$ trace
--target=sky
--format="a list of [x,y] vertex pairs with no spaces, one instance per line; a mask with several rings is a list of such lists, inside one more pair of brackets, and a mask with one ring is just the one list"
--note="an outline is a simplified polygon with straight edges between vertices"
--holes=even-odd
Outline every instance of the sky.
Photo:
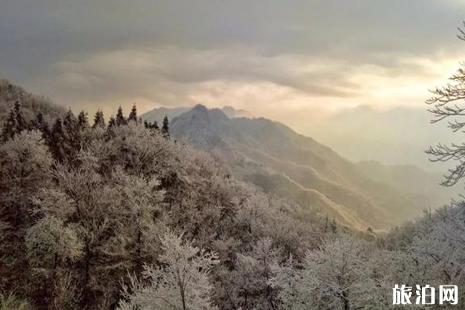
[[[444,83],[447,77],[456,70],[465,50],[465,43],[455,38],[464,19],[465,1],[453,0],[338,0],[287,0],[188,0],[0,0],[0,78],[6,78],[33,92],[51,97],[55,102],[78,111],[82,109],[92,112],[100,108],[109,115],[121,104],[127,111],[134,102],[142,113],[156,106],[183,106],[201,103],[210,107],[231,106],[283,122],[300,132],[314,136],[345,154],[350,154],[346,147],[338,149],[338,139],[346,139],[346,144],[363,143],[365,148],[370,148],[369,140],[384,138],[375,131],[387,132],[397,124],[389,123],[381,129],[367,127],[378,124],[377,120],[400,113],[406,118],[406,127],[411,123],[407,116],[425,112],[429,89]],[[358,116],[373,123],[355,128],[340,119],[349,116],[356,122]],[[419,135],[430,136],[427,120]],[[350,155],[356,160],[378,156],[377,155]],[[399,142],[410,145],[414,136]],[[352,142],[343,133],[360,139]],[[345,123],[346,127],[335,124],[336,120]]]

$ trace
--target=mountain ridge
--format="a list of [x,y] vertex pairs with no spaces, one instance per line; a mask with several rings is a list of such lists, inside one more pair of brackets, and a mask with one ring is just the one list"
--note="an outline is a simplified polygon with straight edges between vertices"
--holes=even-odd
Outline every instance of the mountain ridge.
[[179,141],[193,145],[216,155],[224,161],[237,176],[254,184],[266,192],[283,196],[298,203],[305,208],[313,204],[319,212],[327,212],[344,224],[362,229],[370,227],[385,229],[421,214],[421,210],[436,206],[430,197],[422,197],[417,193],[402,190],[385,180],[381,181],[370,175],[356,164],[344,158],[330,148],[309,137],[299,134],[284,124],[261,117],[255,118],[242,117],[230,118],[219,108],[209,109],[202,105],[197,105],[191,109],[174,117],[171,121],[170,128],[172,136]]

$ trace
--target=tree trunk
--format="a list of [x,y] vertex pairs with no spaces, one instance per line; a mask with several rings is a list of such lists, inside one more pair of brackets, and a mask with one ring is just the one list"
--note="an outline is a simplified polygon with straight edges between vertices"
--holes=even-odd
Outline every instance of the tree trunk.
[[351,309],[350,302],[348,298],[347,293],[348,292],[344,291],[342,292],[342,296],[343,306],[344,310],[349,310]]

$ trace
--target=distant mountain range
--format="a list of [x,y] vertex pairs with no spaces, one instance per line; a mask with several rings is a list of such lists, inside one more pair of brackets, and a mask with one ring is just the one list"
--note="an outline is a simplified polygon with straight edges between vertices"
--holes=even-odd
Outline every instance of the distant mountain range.
[[371,227],[377,229],[384,229],[421,215],[422,210],[437,207],[448,201],[452,193],[439,186],[440,177],[413,166],[388,166],[375,162],[353,163],[345,159],[329,148],[308,137],[299,134],[283,124],[262,118],[235,117],[235,113],[227,115],[224,109],[208,109],[204,106],[198,105],[191,109],[156,109],[141,116],[150,121],[161,119],[165,114],[172,117],[170,127],[171,135],[178,140],[214,154],[224,162],[237,177],[254,184],[266,192],[297,203],[304,209],[326,215],[346,225],[360,229]]

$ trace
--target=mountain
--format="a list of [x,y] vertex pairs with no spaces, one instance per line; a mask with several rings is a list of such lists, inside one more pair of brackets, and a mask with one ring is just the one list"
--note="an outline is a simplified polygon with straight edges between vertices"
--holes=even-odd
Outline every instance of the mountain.
[[375,175],[368,173],[364,166],[355,164],[345,159],[329,148],[308,137],[299,134],[283,124],[263,118],[230,118],[220,109],[208,109],[200,104],[192,109],[177,116],[171,122],[171,135],[177,140],[187,143],[216,155],[229,167],[233,174],[246,181],[251,182],[266,192],[296,202],[304,209],[327,215],[349,226],[361,229],[369,227],[384,229],[420,215],[423,209],[435,207],[436,200],[426,195],[397,186],[384,178],[377,179]]
[[[183,107],[174,107],[170,108],[166,107],[162,107],[156,108],[141,115],[142,119],[151,122],[156,121],[160,124],[166,115],[170,120],[192,109],[192,107],[188,106]],[[240,109],[236,109],[230,106],[226,106],[221,108],[222,112],[230,118],[243,117],[251,117],[252,115],[251,113],[245,110]]]
[[34,118],[38,112],[42,112],[46,120],[51,120],[59,116],[63,116],[66,112],[64,108],[54,104],[48,99],[46,97],[34,95],[27,92],[21,87],[13,84],[9,80],[0,79],[0,126],[6,118],[11,108],[17,100],[21,103],[23,114],[26,120],[30,120]]

